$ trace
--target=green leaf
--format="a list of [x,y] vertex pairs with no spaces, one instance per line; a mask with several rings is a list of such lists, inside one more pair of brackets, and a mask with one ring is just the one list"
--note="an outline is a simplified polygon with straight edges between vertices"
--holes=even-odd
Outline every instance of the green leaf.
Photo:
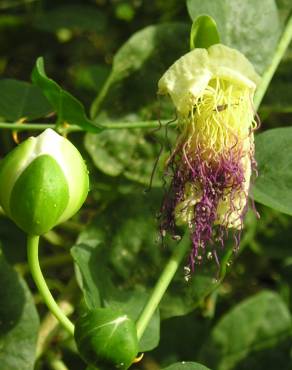
[[258,165],[258,169],[259,175],[256,180],[253,190],[254,199],[258,202],[284,213],[292,215],[292,133],[292,129],[288,127],[289,128],[280,128],[269,130],[256,136],[256,158]]
[[54,108],[58,116],[58,123],[66,123],[79,126],[87,131],[92,132],[99,132],[103,129],[87,118],[83,105],[74,97],[69,93],[60,87],[56,82],[49,78],[47,76],[44,69],[44,61],[42,57],[37,59],[35,67],[32,73],[32,79],[33,83],[39,87],[47,98]]
[[13,122],[23,118],[31,120],[45,116],[52,111],[52,108],[40,89],[26,82],[12,79],[2,79],[0,82],[0,118]]
[[114,57],[112,71],[102,90],[95,100],[91,108],[91,117],[96,118],[101,110],[106,110],[112,117],[117,117],[140,110],[143,113],[150,104],[157,103],[156,91],[157,93],[157,82],[166,69],[178,58],[188,51],[188,35],[189,29],[185,24],[177,23],[166,23],[147,27],[135,33],[129,39],[117,52]]
[[38,333],[39,323],[38,315],[32,297],[24,280],[9,266],[0,249],[0,283],[1,287],[0,292],[0,349],[0,368],[4,370],[34,370],[35,350]]
[[[158,158],[161,145],[160,143],[164,140],[163,136],[165,135],[164,130],[162,130],[154,136],[151,132],[141,129],[125,129],[123,130],[105,130],[100,135],[88,134],[85,137],[85,147],[90,155],[96,167],[107,175],[115,177],[121,175],[128,179],[142,184],[148,186],[150,181],[155,162]],[[158,167],[152,182],[153,186],[161,186],[161,172]]]
[[[264,291],[238,304],[219,321],[212,330],[209,338],[203,346],[201,354],[201,360],[211,367],[217,370],[246,369],[256,368],[259,369],[267,369],[267,365],[272,356],[272,352],[271,348],[275,347],[284,341],[291,338],[291,317],[288,309],[278,294],[268,291]],[[260,358],[266,356],[265,365],[260,362],[255,360],[257,355],[264,353]],[[251,361],[251,357],[253,358],[252,365],[244,367],[244,361]],[[235,367],[242,362],[242,366]],[[282,365],[278,366],[282,369]]]
[[[168,24],[164,24],[152,26],[149,26],[137,32],[119,49],[115,55],[113,63],[113,69],[112,71],[113,75],[112,79],[116,81],[126,78],[135,71],[145,68],[145,63],[149,62],[149,59],[152,59],[151,64],[154,64],[154,60],[162,58],[161,52],[166,51],[165,57],[168,59],[173,59],[173,55],[184,48],[185,43],[181,41],[182,47],[175,49],[174,40],[174,36],[177,38],[185,33],[186,27],[179,23],[170,23]],[[173,49],[170,53],[167,49],[171,46],[172,42]],[[167,63],[167,61],[160,60],[160,63]],[[173,32],[177,32],[176,36]]]
[[97,242],[93,247],[84,243],[80,243],[76,245],[71,248],[71,254],[74,260],[77,276],[78,283],[84,295],[85,302],[90,309],[93,309],[101,306],[100,290],[99,290],[103,281],[102,275],[104,271],[93,267],[98,260],[97,250],[99,242]]
[[[150,295],[150,293],[135,291],[131,291],[127,292],[123,292],[123,294],[119,293],[117,299],[110,300],[108,304],[111,308],[115,309],[119,309],[127,314],[133,321],[137,321]],[[144,352],[149,351],[158,346],[160,337],[160,319],[159,310],[156,310],[145,331],[139,343],[139,351]]]
[[208,15],[212,17],[217,24],[222,43],[239,50],[253,63],[259,73],[262,73],[269,64],[276,48],[281,29],[277,7],[274,0],[248,0],[244,1],[232,0],[207,0],[203,1],[199,0],[188,0],[187,5],[190,16],[194,20],[201,15]]
[[220,43],[220,38],[215,20],[211,17],[207,15],[202,15],[197,17],[194,21],[192,25],[190,37],[190,49],[199,48],[207,48],[214,44]]
[[209,370],[208,368],[198,363],[190,362],[179,362],[181,363],[176,363],[163,369],[164,370]]
[[[161,192],[152,193],[152,197],[141,194],[143,190],[139,188],[138,194],[132,191],[129,195],[125,196],[119,195],[102,213],[97,215],[79,236],[77,244],[86,244],[89,253],[91,253],[90,267],[94,268],[95,263],[100,261],[102,266],[108,266],[110,271],[110,276],[101,271],[102,279],[102,285],[105,285],[108,277],[114,276],[119,285],[114,286],[129,286],[129,282],[132,280],[134,285],[143,286],[146,282],[146,278],[150,276],[151,284],[156,273],[161,272],[162,252],[166,252],[156,241],[158,234],[156,222],[155,213],[159,209],[159,205]],[[97,279],[98,270],[98,268],[95,273]],[[109,288],[105,287],[105,294]]]

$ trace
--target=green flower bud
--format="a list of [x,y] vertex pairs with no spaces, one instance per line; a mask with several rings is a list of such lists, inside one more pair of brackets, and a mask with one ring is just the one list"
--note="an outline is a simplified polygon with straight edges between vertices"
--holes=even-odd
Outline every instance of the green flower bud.
[[59,135],[51,129],[47,129],[37,137],[31,137],[18,146],[3,159],[0,165],[0,203],[6,213],[22,230],[31,235],[40,235],[48,231],[58,224],[68,219],[77,212],[85,200],[88,193],[89,183],[88,172],[85,164],[79,152],[70,141]]
[[90,311],[78,319],[75,326],[75,333],[74,333],[76,344],[81,356],[87,363],[96,367],[101,370],[128,369],[133,362],[138,352],[138,342],[135,324],[126,314],[122,314],[109,308],[99,308]]

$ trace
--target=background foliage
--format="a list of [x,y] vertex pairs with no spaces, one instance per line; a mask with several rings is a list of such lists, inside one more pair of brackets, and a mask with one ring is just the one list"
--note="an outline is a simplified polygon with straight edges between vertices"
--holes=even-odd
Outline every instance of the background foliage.
[[[151,192],[146,192],[155,160],[163,142],[166,154],[175,137],[175,129],[170,129],[166,139],[165,132],[139,128],[102,130],[100,126],[110,123],[134,126],[136,122],[175,118],[175,113],[167,99],[159,100],[156,95],[158,79],[170,64],[189,49],[189,34],[192,22],[197,16],[208,14],[216,21],[222,42],[245,53],[260,74],[264,73],[271,61],[292,6],[289,0],[247,0],[189,1],[97,0],[93,1],[1,0],[0,8],[0,121],[13,124],[18,121],[56,123],[60,129],[66,121],[77,129],[69,136],[86,158],[91,178],[91,190],[86,204],[75,218],[51,231],[42,239],[41,262],[52,291],[66,311],[76,317],[84,308],[105,305],[121,308],[134,319],[138,317],[161,270],[176,243],[169,239],[165,248],[159,243],[156,217],[163,193],[160,177],[160,160]],[[199,267],[191,280],[186,284],[181,267],[140,342],[140,350],[146,352],[143,361],[132,368],[148,370],[197,370],[292,369],[291,349],[292,345],[291,311],[292,305],[292,192],[292,131],[290,127],[292,108],[292,51],[291,47],[283,59],[258,112],[263,120],[256,142],[256,153],[260,174],[252,189],[261,218],[257,219],[252,211],[247,215],[240,251],[237,255],[232,255],[232,240],[222,254],[220,275],[213,261]],[[0,369],[9,370],[54,369],[86,369],[77,353],[73,341],[55,324],[38,295],[28,273],[23,234],[2,214],[0,220]],[[1,157],[16,146],[10,131],[1,130]],[[34,132],[18,133],[18,139],[22,140]]]

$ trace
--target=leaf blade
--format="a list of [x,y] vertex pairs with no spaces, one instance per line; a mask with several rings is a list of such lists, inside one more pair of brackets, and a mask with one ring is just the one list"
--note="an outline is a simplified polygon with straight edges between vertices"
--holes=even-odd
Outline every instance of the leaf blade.
[[256,158],[258,165],[258,169],[259,175],[252,190],[253,196],[256,201],[281,212],[292,215],[292,144],[292,130],[289,126],[288,128],[280,128],[268,130],[256,136]]
[[47,98],[51,104],[54,108],[58,116],[58,121],[62,123],[67,123],[79,126],[87,131],[96,133],[101,131],[103,128],[87,118],[84,107],[79,100],[65,90],[60,87],[55,81],[47,77],[44,66],[44,59],[41,57],[39,57],[36,62],[35,66],[32,73],[32,79],[33,83],[39,87]]

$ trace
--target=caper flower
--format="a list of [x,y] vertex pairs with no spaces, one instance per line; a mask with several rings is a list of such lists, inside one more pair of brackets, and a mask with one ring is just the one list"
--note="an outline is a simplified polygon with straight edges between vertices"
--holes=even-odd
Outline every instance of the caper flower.
[[[255,166],[254,153],[254,137],[253,133],[257,126],[253,104],[253,98],[259,78],[250,62],[238,51],[217,43],[207,49],[194,49],[175,62],[165,73],[160,80],[158,93],[170,96],[177,111],[179,134],[175,147],[166,163],[167,173],[171,173],[171,184],[163,203],[161,227],[163,234],[168,230],[173,231],[177,225],[187,224],[191,231],[193,248],[190,257],[190,266],[194,269],[194,264],[201,261],[206,252],[208,245],[223,244],[223,239],[229,228],[237,230],[236,239],[238,244],[240,232],[243,227],[243,218],[246,212],[248,195],[252,170]],[[212,252],[217,261],[216,248]]]

